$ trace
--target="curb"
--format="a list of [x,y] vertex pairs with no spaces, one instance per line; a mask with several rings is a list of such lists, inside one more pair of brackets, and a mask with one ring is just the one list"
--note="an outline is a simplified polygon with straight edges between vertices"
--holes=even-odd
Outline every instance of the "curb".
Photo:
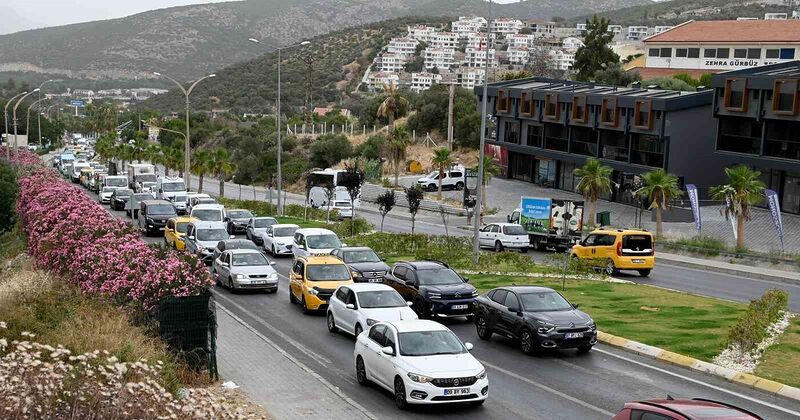
[[771,394],[800,401],[800,388],[794,387],[746,373],[741,372],[714,364],[645,344],[599,331],[597,338],[599,342],[668,363],[723,378],[731,382],[747,386]]
[[745,270],[736,268],[733,264],[725,263],[735,267],[722,267],[715,264],[711,264],[691,261],[681,258],[673,258],[671,254],[667,254],[671,256],[665,256],[665,253],[656,253],[657,263],[659,260],[669,265],[685,267],[726,274],[737,275],[744,277],[760,280],[767,280],[794,285],[800,285],[800,273],[788,272],[775,273],[776,270],[754,268],[756,271]]

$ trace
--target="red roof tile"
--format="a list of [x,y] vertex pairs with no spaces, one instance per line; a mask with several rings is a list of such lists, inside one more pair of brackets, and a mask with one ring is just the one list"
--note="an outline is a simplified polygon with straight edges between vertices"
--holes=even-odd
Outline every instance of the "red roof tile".
[[649,37],[644,40],[645,43],[656,42],[718,42],[731,43],[744,42],[748,43],[765,42],[800,42],[800,20],[725,20],[721,21],[689,21],[664,32]]

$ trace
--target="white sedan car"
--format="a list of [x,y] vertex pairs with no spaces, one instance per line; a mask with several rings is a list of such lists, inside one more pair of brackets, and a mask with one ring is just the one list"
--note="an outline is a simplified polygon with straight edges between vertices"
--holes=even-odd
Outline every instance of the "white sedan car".
[[497,253],[506,249],[515,249],[526,253],[530,245],[530,239],[528,234],[521,225],[512,223],[492,223],[483,227],[479,233],[479,243],[481,247],[493,248]]
[[364,329],[382,321],[393,321],[418,319],[416,313],[396,290],[386,285],[371,283],[356,283],[339,286],[329,300],[329,307],[327,313],[327,323],[329,331],[333,333],[342,330],[357,337]]
[[292,253],[291,247],[293,243],[294,234],[300,227],[294,224],[276,224],[267,227],[264,232],[260,237],[263,248],[273,256],[284,255],[291,255]]
[[410,404],[437,404],[459,402],[483,403],[488,395],[489,382],[484,366],[468,352],[472,349],[471,343],[462,343],[454,333],[439,323],[428,320],[403,320],[377,323],[357,337],[354,353],[357,380],[362,386],[372,382],[392,392],[398,408],[405,409]]

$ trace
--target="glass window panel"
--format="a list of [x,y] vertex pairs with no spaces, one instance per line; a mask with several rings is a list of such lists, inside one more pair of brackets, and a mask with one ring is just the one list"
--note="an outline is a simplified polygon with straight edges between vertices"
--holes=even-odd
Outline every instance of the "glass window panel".
[[795,57],[795,49],[793,48],[783,48],[781,49],[780,50],[780,59],[794,59]]
[[734,58],[747,58],[747,49],[734,49]]
[[716,58],[729,58],[729,56],[730,50],[727,48],[719,48],[717,49]]
[[743,118],[735,118],[729,117],[719,119],[720,132],[718,146],[719,150],[750,154],[759,154],[762,132],[762,124],[754,120]]
[[670,48],[661,48],[660,53],[660,57],[665,58],[665,57],[668,58],[672,56],[672,49]]
[[711,48],[708,48],[704,49],[704,57],[707,58],[715,58],[716,56],[716,49]]
[[623,132],[608,130],[600,130],[600,150],[601,158],[606,159],[626,162],[629,160],[628,137]]
[[780,50],[778,49],[767,49],[765,54],[765,58],[770,59],[778,59]]
[[699,58],[700,49],[698,48],[689,48],[688,51],[688,58]]
[[679,58],[683,58],[687,57],[688,51],[686,48],[677,48],[675,51],[675,56]]
[[760,59],[761,55],[761,49],[759,48],[751,48],[747,50],[747,58],[750,59]]

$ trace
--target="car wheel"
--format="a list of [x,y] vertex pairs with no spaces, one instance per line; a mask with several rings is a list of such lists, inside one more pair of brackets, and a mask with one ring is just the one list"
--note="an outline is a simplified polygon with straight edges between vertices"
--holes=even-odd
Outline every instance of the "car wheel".
[[398,409],[405,410],[408,405],[406,397],[405,387],[403,382],[401,378],[396,377],[394,382],[395,396],[395,402]]
[[495,244],[494,248],[495,252],[502,252],[503,250],[503,246],[501,242],[499,240],[495,242]]
[[228,287],[232,293],[236,293],[236,289],[233,282],[231,277],[229,277],[228,280]]
[[270,252],[273,257],[277,256],[276,255],[276,250],[274,244],[271,246],[271,250]]
[[336,327],[335,322],[334,316],[333,316],[332,312],[329,311],[327,315],[327,325],[329,332],[334,333],[338,332],[338,327]]
[[616,268],[614,265],[613,261],[609,260],[604,268],[604,272],[607,276],[611,276],[615,274],[616,272]]
[[528,252],[528,248],[526,247],[524,247],[520,249],[521,254],[522,253],[526,253]]
[[303,311],[304,314],[308,314],[311,312],[307,305],[304,295],[301,299],[301,304]]
[[535,239],[534,240],[534,246],[536,250],[541,251],[545,251],[546,249],[546,242],[538,238],[537,238]]
[[592,348],[594,346],[590,345],[585,345],[587,346],[581,346],[577,348],[577,352],[580,354],[584,354],[589,352]]
[[358,384],[363,386],[368,385],[369,381],[367,377],[365,365],[362,357],[358,355],[356,362],[356,376]]
[[457,182],[455,188],[460,191],[463,190],[464,186],[464,183],[462,182]]
[[356,324],[355,328],[354,329],[354,333],[356,337],[357,338],[363,331],[363,329],[360,324]]
[[651,269],[642,269],[637,271],[641,277],[647,277],[650,275],[651,271]]
[[219,279],[218,274],[216,271],[212,271],[212,277],[215,281],[215,285],[221,287],[222,285],[222,284]]
[[437,185],[435,184],[429,184],[428,189],[430,191],[437,191],[438,189]]
[[295,304],[296,302],[296,300],[292,292],[291,288],[289,288],[289,298],[290,304]]
[[422,299],[417,299],[412,306],[412,308],[417,314],[420,319],[427,319],[430,317],[429,312],[427,309],[427,307]]
[[528,328],[523,328],[520,332],[519,337],[520,347],[524,354],[530,355],[535,353],[535,345],[532,332]]
[[478,315],[475,320],[476,325],[476,329],[478,337],[483,340],[488,340],[492,337],[493,333],[489,328],[485,316],[481,315]]

